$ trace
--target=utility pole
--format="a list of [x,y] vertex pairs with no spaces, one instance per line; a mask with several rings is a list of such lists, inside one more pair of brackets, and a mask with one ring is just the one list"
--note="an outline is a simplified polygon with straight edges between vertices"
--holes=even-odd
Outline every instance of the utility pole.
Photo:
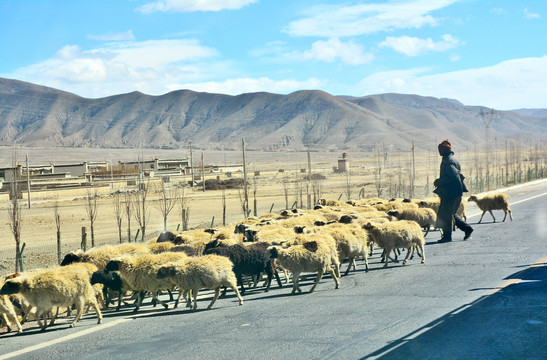
[[29,210],[31,208],[30,189],[30,175],[28,159],[28,153],[26,156],[26,161],[27,179],[27,190],[28,206]]
[[194,174],[193,161],[192,146],[192,142],[190,142],[190,158],[191,176],[191,187],[195,186],[194,185]]
[[201,169],[202,175],[203,189],[204,193],[206,189],[205,180],[204,163],[204,155],[202,151],[201,158],[201,162],[202,164]]
[[245,218],[247,218],[248,210],[248,203],[249,205],[248,198],[248,190],[247,175],[246,168],[245,147],[245,143],[243,138],[242,141],[242,149],[243,155],[242,153],[243,158],[244,188],[244,198]]
[[412,177],[411,181],[410,198],[414,198],[414,187],[416,175],[415,158],[415,150],[414,141],[412,140],[412,164]]
[[311,179],[312,172],[311,167],[311,158],[309,145],[308,144],[307,150],[308,170],[308,180],[306,184],[307,198],[307,208],[310,209],[312,208],[311,203],[311,195],[309,191],[309,190]]

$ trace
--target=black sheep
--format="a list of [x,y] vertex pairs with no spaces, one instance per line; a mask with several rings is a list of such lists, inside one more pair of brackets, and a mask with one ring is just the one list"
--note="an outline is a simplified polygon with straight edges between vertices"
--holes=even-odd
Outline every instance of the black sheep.
[[122,280],[118,273],[112,272],[108,273],[104,271],[97,271],[92,274],[90,281],[92,285],[99,283],[104,285],[103,292],[105,296],[105,303],[108,308],[109,300],[106,295],[106,290],[109,289],[113,291],[118,293],[118,305],[116,311],[120,311],[122,297],[124,292]]
[[204,254],[214,254],[228,257],[234,265],[233,270],[236,276],[238,284],[241,289],[240,291],[243,296],[245,290],[243,284],[242,275],[257,276],[262,272],[266,272],[267,276],[266,292],[269,291],[272,278],[274,274],[280,287],[282,287],[281,281],[267,250],[270,244],[265,242],[257,242],[248,246],[238,244],[226,246],[222,246],[216,239],[207,244],[205,249]]

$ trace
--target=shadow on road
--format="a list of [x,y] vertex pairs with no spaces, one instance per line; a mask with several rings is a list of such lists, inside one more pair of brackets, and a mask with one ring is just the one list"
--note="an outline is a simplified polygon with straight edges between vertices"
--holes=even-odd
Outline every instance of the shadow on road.
[[518,272],[505,279],[507,286],[497,289],[493,289],[491,294],[483,296],[475,301],[452,311],[444,316],[362,358],[363,359],[541,359],[547,358],[547,263],[540,263]]

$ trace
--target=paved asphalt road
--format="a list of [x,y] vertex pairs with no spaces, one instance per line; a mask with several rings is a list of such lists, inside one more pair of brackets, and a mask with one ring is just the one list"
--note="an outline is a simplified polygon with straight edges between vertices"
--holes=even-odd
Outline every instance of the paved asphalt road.
[[[324,277],[315,292],[290,295],[290,287],[279,288],[273,285],[269,294],[257,289],[246,294],[244,306],[238,306],[235,296],[219,299],[212,310],[206,310],[210,292],[198,305],[198,311],[192,313],[184,308],[164,310],[147,305],[135,316],[130,309],[116,313],[105,311],[103,325],[98,325],[91,312],[72,329],[68,328],[69,320],[64,318],[43,334],[33,323],[22,335],[0,335],[0,359],[234,359],[547,359],[547,180],[507,189],[515,220],[501,223],[503,212],[495,211],[498,222],[494,223],[488,213],[479,225],[479,212],[472,202],[467,208],[468,219],[475,229],[471,240],[462,241],[463,233],[455,232],[453,243],[437,244],[439,232],[431,232],[426,239],[426,265],[416,257],[406,265],[394,264],[382,270],[378,250],[370,260],[370,271],[365,273],[362,262],[358,262],[358,271],[342,278],[340,289],[335,290],[331,277]],[[301,283],[303,290],[309,289],[312,277]]]

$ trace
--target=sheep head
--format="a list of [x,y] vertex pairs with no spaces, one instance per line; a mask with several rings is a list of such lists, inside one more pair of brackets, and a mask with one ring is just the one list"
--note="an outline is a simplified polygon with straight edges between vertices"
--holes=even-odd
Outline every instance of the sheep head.
[[306,226],[295,226],[294,228],[294,232],[297,234],[304,234]]
[[371,230],[375,228],[374,224],[373,226],[369,221],[367,224],[363,225],[363,227],[362,228],[366,230]]
[[15,294],[20,292],[22,285],[22,280],[19,278],[13,278],[15,279],[10,279],[6,281],[2,287],[0,289],[0,295],[10,295]]
[[311,252],[316,252],[318,248],[318,243],[315,241],[308,241],[303,244],[303,247],[307,250]]
[[157,242],[173,242],[175,238],[175,234],[170,231],[165,231],[167,232],[162,232],[158,237],[156,241]]
[[61,266],[64,266],[72,264],[72,263],[81,262],[82,258],[82,254],[78,254],[78,253],[73,252],[71,253],[66,254],[61,263]]
[[175,275],[175,267],[171,265],[166,265],[168,266],[163,266],[158,270],[157,277],[159,279],[164,279],[168,277],[171,277]]
[[388,210],[388,215],[393,216],[397,218],[400,216],[400,212],[396,210],[390,210],[389,212]]
[[342,223],[347,224],[352,223],[353,219],[353,217],[349,215],[342,215],[339,220],[339,223]]
[[245,232],[248,228],[247,225],[243,224],[238,224],[235,226],[234,233],[234,234],[245,233]]
[[277,258],[278,256],[278,248],[276,246],[272,246],[267,249],[268,250],[270,254],[270,258]]
[[468,199],[468,201],[471,201],[476,202],[478,200],[476,196],[474,195],[470,196]]
[[110,260],[107,264],[105,268],[105,272],[107,273],[111,271],[119,271],[121,261],[119,260]]

